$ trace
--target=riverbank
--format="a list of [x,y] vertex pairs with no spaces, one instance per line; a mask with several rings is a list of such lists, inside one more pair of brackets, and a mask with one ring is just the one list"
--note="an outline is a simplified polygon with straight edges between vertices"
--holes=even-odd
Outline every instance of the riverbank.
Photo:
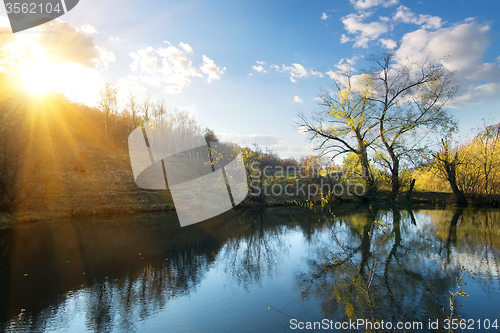
[[[68,217],[93,217],[115,215],[121,215],[168,211],[174,211],[175,208],[169,191],[150,191],[142,190],[132,183],[127,191],[113,191],[109,190],[105,192],[80,191],[64,198],[45,198],[46,206],[38,205],[37,209],[0,212],[0,224],[7,225],[14,223],[56,219]],[[410,201],[406,200],[404,194],[396,201],[390,200],[390,192],[380,191],[369,201],[354,197],[348,198],[331,198],[328,204],[339,205],[347,203],[359,203],[364,202],[376,205],[404,205],[408,204],[415,205],[430,205],[438,207],[452,206],[456,205],[453,193],[439,192],[414,191]],[[240,208],[249,207],[265,207],[290,206],[306,204],[306,200],[284,200],[280,197],[276,198],[269,196],[265,202],[255,202],[248,198],[239,205]],[[490,206],[492,200],[499,200],[499,198],[484,198],[481,200],[471,201],[468,206]],[[315,205],[321,205],[321,200],[310,200]],[[59,205],[54,205],[54,202],[59,202]]]
[[52,207],[45,210],[21,210],[5,212],[0,212],[0,224],[9,224],[19,222],[30,222],[42,220],[49,220],[74,216],[75,217],[83,217],[87,216],[92,217],[112,215],[120,215],[141,213],[167,211],[174,211],[174,206],[167,190],[162,193],[158,192],[135,191],[128,193],[114,193],[109,195],[106,200],[98,204],[92,205],[87,205],[81,204],[77,206],[64,206],[59,209]]

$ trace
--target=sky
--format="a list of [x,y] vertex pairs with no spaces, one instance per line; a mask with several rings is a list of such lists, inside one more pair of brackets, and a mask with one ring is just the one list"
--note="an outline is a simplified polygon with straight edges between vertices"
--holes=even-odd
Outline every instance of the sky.
[[340,63],[347,62],[358,72],[370,68],[367,57],[392,50],[401,62],[408,56],[439,60],[447,56],[447,69],[455,71],[455,79],[460,88],[448,108],[458,121],[460,132],[466,135],[483,124],[483,118],[499,122],[500,80],[499,1],[440,1],[370,0],[291,1],[237,1],[81,0],[76,7],[58,19],[16,34],[11,33],[5,7],[0,6],[0,29],[4,50],[15,55],[25,69],[21,74],[30,89],[51,89],[63,92],[72,100],[95,106],[99,97],[99,91],[106,82],[116,82],[122,103],[132,93],[143,99],[148,93],[155,99],[163,99],[173,107],[191,106],[202,125],[214,130],[221,139],[247,145],[257,144],[264,149],[271,149],[282,157],[299,157],[314,152],[307,136],[299,131],[297,121],[299,112],[309,115],[320,108],[316,99],[323,89],[332,88],[332,74],[341,69]]

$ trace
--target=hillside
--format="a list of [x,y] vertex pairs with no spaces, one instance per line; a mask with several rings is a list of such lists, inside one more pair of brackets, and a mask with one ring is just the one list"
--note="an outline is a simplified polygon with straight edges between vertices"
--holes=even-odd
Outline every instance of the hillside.
[[133,127],[126,115],[111,115],[108,130],[102,113],[96,109],[68,101],[64,96],[54,93],[42,97],[27,95],[11,83],[12,79],[2,77],[3,83],[0,104],[0,144],[4,148],[0,155],[0,190],[2,202],[3,220],[8,220],[14,218],[22,220],[74,215],[92,215],[108,213],[145,211],[173,209],[171,198],[167,191],[146,191],[136,186],[132,173],[128,154],[127,139],[128,133]]

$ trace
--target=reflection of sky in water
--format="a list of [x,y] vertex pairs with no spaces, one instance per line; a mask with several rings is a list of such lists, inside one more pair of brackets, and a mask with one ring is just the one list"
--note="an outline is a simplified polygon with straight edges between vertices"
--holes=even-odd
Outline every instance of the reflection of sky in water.
[[500,315],[498,306],[500,305],[499,283],[498,276],[495,277],[491,283],[487,283],[484,277],[475,277],[469,275],[464,280],[467,285],[461,287],[471,296],[467,297],[461,297],[459,302],[463,305],[460,309],[460,311],[464,317],[476,320],[479,319],[498,319],[500,324]]
[[[241,214],[186,228],[179,228],[176,220],[165,223],[165,217],[131,217],[129,223],[121,224],[113,219],[100,222],[74,222],[80,244],[81,256],[88,279],[82,284],[74,285],[68,290],[53,284],[52,298],[31,304],[36,295],[27,296],[14,308],[2,297],[3,309],[9,308],[7,331],[43,330],[49,332],[119,331],[226,332],[274,332],[289,324],[289,318],[267,307],[271,306],[301,320],[319,321],[325,317],[340,320],[343,314],[328,309],[331,299],[323,292],[340,277],[322,271],[321,267],[342,251],[333,239],[330,225],[322,222],[322,216],[296,208],[266,210],[264,214]],[[497,308],[500,302],[497,256],[499,252],[494,237],[500,221],[498,211],[488,217],[491,229],[476,232],[481,226],[481,212],[465,212],[459,217],[455,233],[449,227],[454,211],[427,210],[414,213],[415,225],[407,213],[401,210],[400,229],[401,241],[388,265],[394,289],[415,285],[415,290],[394,290],[393,294],[404,299],[402,304],[410,311],[414,301],[438,301],[436,308],[445,307],[460,265],[475,271],[477,275],[466,274],[462,287],[471,297],[458,297],[462,306],[457,309],[463,318],[500,318]],[[367,211],[343,216],[338,213],[336,219],[345,221],[333,226],[341,243],[354,252],[352,258],[357,265],[362,259],[362,245],[370,230],[371,240],[369,245],[370,257],[379,259],[379,276],[374,283],[377,292],[384,293],[383,270],[395,243],[391,212],[379,212],[378,216],[385,226],[380,230],[366,229]],[[127,244],[114,243],[98,238],[95,229],[108,236],[112,231]],[[35,238],[45,230],[42,224],[21,229]],[[426,286],[435,283],[441,287],[440,295],[430,295]],[[52,261],[61,254],[49,253],[45,259],[48,267],[58,267]],[[50,233],[57,234],[59,225],[50,225]],[[18,281],[11,279],[9,289],[16,289]],[[52,278],[58,280],[57,270],[47,270],[55,274]],[[411,280],[405,282],[397,281],[398,277]],[[22,307],[27,312],[18,317]],[[91,249],[98,249],[101,253],[93,253]],[[37,281],[41,289],[45,283]],[[494,233],[489,239],[488,230]],[[383,232],[390,236],[383,239]],[[413,281],[413,274],[420,277]],[[473,224],[470,216],[476,216]],[[425,315],[425,309],[417,309]]]

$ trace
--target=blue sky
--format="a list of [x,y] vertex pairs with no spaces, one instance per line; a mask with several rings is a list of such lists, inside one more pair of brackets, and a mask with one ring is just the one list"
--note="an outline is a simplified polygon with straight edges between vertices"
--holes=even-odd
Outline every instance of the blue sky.
[[[481,119],[497,115],[500,96],[500,52],[498,16],[500,5],[499,1],[461,1],[348,0],[338,1],[152,1],[81,1],[74,9],[56,21],[14,35],[2,30],[7,42],[27,46],[21,42],[28,39],[47,55],[45,66],[57,66],[53,85],[76,100],[95,105],[100,87],[107,81],[117,81],[122,100],[131,92],[142,98],[149,92],[156,99],[163,99],[173,106],[195,105],[200,121],[225,139],[246,144],[258,143],[262,148],[269,147],[284,157],[305,155],[311,152],[306,136],[298,132],[294,121],[299,110],[307,114],[318,108],[316,99],[321,90],[331,86],[330,73],[339,70],[338,65],[342,59],[349,59],[356,70],[370,68],[365,58],[372,53],[379,54],[394,47],[400,59],[406,55],[439,58],[445,55],[450,56],[450,69],[456,70],[456,78],[461,88],[450,110],[458,118],[461,131],[468,134],[472,128],[482,125]],[[0,24],[8,26],[4,7]]]

